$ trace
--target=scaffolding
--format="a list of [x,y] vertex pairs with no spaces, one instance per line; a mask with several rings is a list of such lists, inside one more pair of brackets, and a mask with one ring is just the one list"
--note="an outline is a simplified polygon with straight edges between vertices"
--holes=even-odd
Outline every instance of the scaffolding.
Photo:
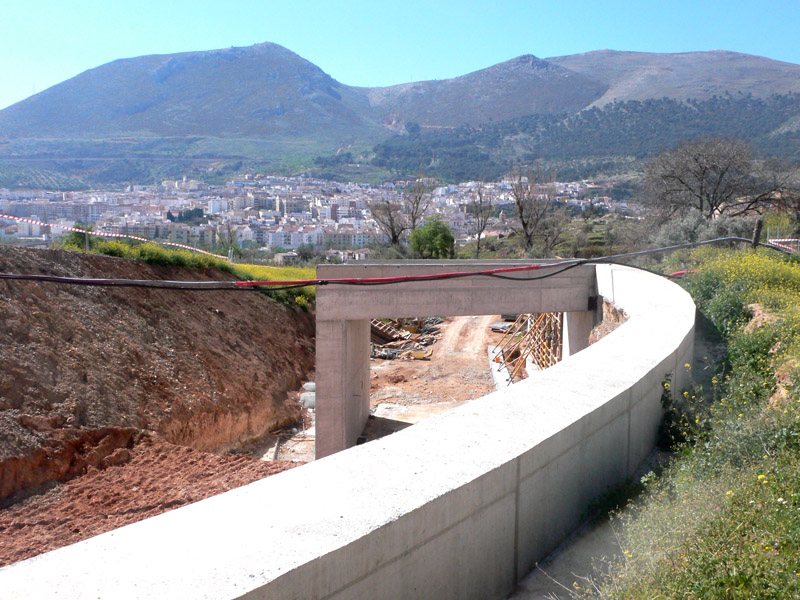
[[522,370],[530,356],[532,366],[539,370],[545,369],[559,362],[562,356],[562,331],[563,313],[530,313],[520,315],[503,336],[495,348],[495,360],[501,363],[501,368],[505,368],[509,375],[509,384],[514,382],[516,377],[522,378]]

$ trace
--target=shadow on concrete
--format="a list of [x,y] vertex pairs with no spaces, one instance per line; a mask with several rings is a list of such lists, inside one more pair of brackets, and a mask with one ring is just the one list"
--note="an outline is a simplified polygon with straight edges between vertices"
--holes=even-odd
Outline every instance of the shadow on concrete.
[[360,443],[371,441],[401,430],[412,425],[412,423],[398,420],[381,417],[370,416],[360,438]]

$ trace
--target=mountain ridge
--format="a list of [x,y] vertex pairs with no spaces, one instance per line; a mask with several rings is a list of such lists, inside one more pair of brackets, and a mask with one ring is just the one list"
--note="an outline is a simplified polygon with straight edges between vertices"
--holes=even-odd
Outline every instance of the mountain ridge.
[[657,53],[610,50],[606,49],[546,59],[579,73],[591,72],[596,79],[609,86],[606,94],[591,106],[600,106],[616,101],[657,99],[664,97],[682,100],[690,99],[703,100],[726,92],[750,94],[756,97],[800,92],[800,66],[764,57],[725,50],[699,51],[676,53]]
[[[703,102],[716,97],[759,98],[800,93],[800,65],[724,50],[661,54],[607,49],[543,59],[528,53],[458,77],[377,87],[360,87],[343,84],[317,66],[282,45],[266,42],[252,46],[143,56],[115,60],[89,70],[0,111],[0,172],[33,160],[37,169],[66,172],[74,165],[54,162],[60,160],[129,161],[108,174],[98,166],[99,181],[132,180],[146,175],[152,178],[185,168],[174,161],[209,160],[237,161],[254,160],[270,165],[311,165],[313,158],[342,151],[353,152],[363,164],[383,141],[419,129],[443,131],[487,127],[499,147],[459,142],[461,154],[475,164],[488,154],[506,153],[502,164],[515,160],[512,155],[535,155],[524,145],[537,137],[534,128],[570,127],[571,117],[607,107],[614,115],[627,118],[621,106],[628,102],[649,102],[670,99],[691,107],[691,101]],[[669,123],[672,117],[686,120],[685,111],[676,104],[659,105],[658,123]],[[574,122],[597,138],[605,134],[583,118]],[[775,131],[794,131],[796,115],[792,114]],[[158,171],[140,161],[173,161]],[[498,137],[521,134],[519,141],[497,142]],[[529,119],[525,125],[497,126],[521,119]],[[639,128],[646,116],[634,107]],[[571,146],[580,148],[581,141],[572,137]],[[473,131],[468,139],[485,139]],[[80,163],[74,168],[86,171],[88,164]],[[436,169],[435,156],[429,171]]]
[[343,84],[309,61],[277,43],[265,42],[251,46],[124,58],[95,67],[0,111],[0,138],[111,136],[122,134],[163,137],[177,135],[227,136],[254,135],[318,135],[322,129],[335,138],[377,137],[407,122],[443,128],[501,120],[532,114],[572,113],[617,101],[669,98],[702,100],[717,94],[740,93],[763,97],[775,93],[800,92],[800,65],[724,50],[661,54],[607,49],[543,59],[528,53],[458,77],[377,87],[359,87]]

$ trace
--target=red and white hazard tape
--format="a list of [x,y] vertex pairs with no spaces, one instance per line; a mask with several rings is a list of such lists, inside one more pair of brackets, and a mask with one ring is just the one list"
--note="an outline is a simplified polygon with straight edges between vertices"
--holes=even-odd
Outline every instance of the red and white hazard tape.
[[[144,242],[150,242],[179,248],[197,252],[222,259],[226,259],[226,257],[202,250],[183,244],[156,240],[152,240],[142,237],[124,234],[111,233],[98,231],[89,231],[90,235],[112,238],[126,238]],[[63,230],[82,233],[87,233],[82,229],[68,226],[54,225],[31,219],[18,217],[2,214],[0,214],[0,219],[5,219],[33,224],[42,226],[57,227]]]
[[768,239],[768,243],[783,249],[791,252],[796,253],[800,252],[800,239],[782,238],[784,239]]

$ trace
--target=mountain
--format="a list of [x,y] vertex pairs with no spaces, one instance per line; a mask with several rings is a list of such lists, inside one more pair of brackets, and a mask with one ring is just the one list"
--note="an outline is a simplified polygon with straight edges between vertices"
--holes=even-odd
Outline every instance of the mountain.
[[614,101],[643,100],[664,98],[705,100],[715,95],[740,94],[757,97],[800,92],[800,65],[777,61],[763,57],[721,50],[666,54],[602,50],[579,54],[549,58],[548,62],[597,80],[607,87],[605,93],[593,102],[591,106],[602,106]]
[[288,136],[293,137],[315,136],[351,138],[368,135],[375,126],[369,118],[369,103],[362,92],[338,82],[311,63],[279,45],[267,43],[250,47],[123,59],[95,68],[0,111],[0,137],[88,138],[126,136],[149,137],[191,136],[246,137]]
[[463,76],[445,80],[420,82],[365,90],[371,105],[383,123],[411,122],[434,127],[452,127],[471,123],[478,124],[490,121],[500,121],[530,114],[548,114],[578,111],[602,97],[608,86],[588,76],[531,55],[525,55]]
[[[451,156],[460,164],[447,177],[467,176],[489,160],[490,172],[502,171],[520,157],[645,156],[677,135],[685,137],[708,134],[756,135],[767,146],[777,144],[784,155],[795,156],[800,119],[793,94],[800,94],[800,65],[726,51],[661,54],[605,50],[543,59],[528,54],[459,77],[376,88],[355,87],[342,84],[310,62],[277,44],[265,43],[249,47],[121,59],[86,72],[0,111],[0,186],[44,181],[95,182],[156,180],[185,173],[189,166],[221,177],[242,167],[242,161],[258,161],[270,169],[301,170],[312,165],[315,157],[339,153],[335,159],[316,164],[340,166],[344,155],[360,166],[374,158],[373,164],[402,173],[413,164],[429,173],[438,173]],[[714,101],[719,103],[733,123],[717,124]],[[430,137],[413,136],[419,129],[434,136],[442,151],[430,152]]]
[[278,44],[264,43],[249,47],[122,59],[97,67],[0,111],[0,138],[86,138],[195,136],[232,138],[253,137],[320,138],[334,140],[377,139],[409,121],[436,128],[501,121],[531,114],[575,113],[588,107],[629,100],[706,98],[723,94],[751,94],[757,97],[800,91],[800,66],[755,56],[724,51],[659,54],[604,50],[546,59],[526,55],[453,79],[417,82],[379,88],[361,88],[344,85],[308,61]]

